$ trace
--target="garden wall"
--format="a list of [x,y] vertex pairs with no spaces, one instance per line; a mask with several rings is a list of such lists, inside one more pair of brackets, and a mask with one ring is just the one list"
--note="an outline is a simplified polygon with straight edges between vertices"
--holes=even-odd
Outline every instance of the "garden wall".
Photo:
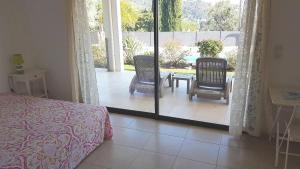
[[[221,31],[223,32],[217,31],[202,31],[200,32],[160,32],[159,37],[159,45],[162,46],[164,45],[166,41],[170,40],[174,40],[179,41],[182,45],[187,46],[194,46],[196,42],[206,39],[220,39],[224,42],[224,46],[237,46],[239,39],[239,31]],[[134,37],[140,41],[144,44],[148,46],[153,46],[154,42],[154,33],[152,32],[123,32],[123,39],[124,39],[129,36]],[[92,43],[97,45],[99,36],[98,37],[99,32],[91,32]]]

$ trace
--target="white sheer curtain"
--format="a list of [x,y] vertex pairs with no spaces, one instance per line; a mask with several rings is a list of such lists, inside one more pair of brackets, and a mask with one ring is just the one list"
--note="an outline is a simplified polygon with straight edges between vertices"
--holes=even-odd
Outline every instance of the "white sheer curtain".
[[71,38],[73,50],[72,52],[71,61],[73,81],[73,99],[89,104],[99,105],[99,97],[95,70],[94,63],[91,46],[91,41],[89,29],[87,12],[86,5],[86,0],[71,0],[71,20],[72,18],[71,30],[73,30]]
[[264,91],[264,77],[265,73],[264,68],[264,59],[266,56],[266,52],[267,34],[266,30],[268,26],[270,2],[269,0],[245,0],[243,9],[243,13],[240,44],[238,54],[237,65],[234,85],[233,90],[230,118],[230,133],[234,135],[241,135],[243,131],[245,131],[252,135],[259,136],[261,131],[261,118],[264,111],[263,103]]

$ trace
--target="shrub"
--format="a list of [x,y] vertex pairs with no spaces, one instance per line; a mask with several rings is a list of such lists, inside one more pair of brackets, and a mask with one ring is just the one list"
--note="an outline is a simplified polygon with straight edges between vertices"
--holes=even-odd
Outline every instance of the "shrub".
[[92,46],[92,52],[93,54],[95,67],[99,67],[98,68],[102,67],[104,67],[102,68],[107,67],[107,61],[105,47],[104,42],[102,45],[98,46]]
[[232,50],[228,52],[225,53],[227,54],[225,54],[227,58],[227,62],[228,70],[232,70],[231,71],[235,70],[237,62],[237,50],[235,49],[233,50]]
[[166,65],[167,66],[172,67],[176,67],[181,64],[183,64],[185,63],[184,56],[186,56],[187,53],[188,52],[183,50],[181,45],[178,41],[172,40],[170,40],[165,43],[163,52],[161,57],[162,59],[162,63]]
[[144,52],[144,55],[149,56],[154,56],[154,51],[148,51]]
[[[154,51],[146,51],[145,50],[144,55],[149,56],[155,57],[154,56]],[[166,63],[164,62],[162,56],[159,56],[159,64],[163,65],[164,64]]]
[[222,41],[218,40],[214,40],[208,39],[210,40],[204,40],[197,43],[195,43],[197,44],[195,45],[199,47],[199,51],[201,55],[201,56],[208,57],[216,57],[223,49],[223,45]]
[[140,50],[142,46],[141,42],[136,39],[133,37],[128,36],[128,37],[123,40],[123,46],[124,56],[124,60],[125,64],[128,64],[133,65],[134,63],[133,58],[138,52],[138,50]]

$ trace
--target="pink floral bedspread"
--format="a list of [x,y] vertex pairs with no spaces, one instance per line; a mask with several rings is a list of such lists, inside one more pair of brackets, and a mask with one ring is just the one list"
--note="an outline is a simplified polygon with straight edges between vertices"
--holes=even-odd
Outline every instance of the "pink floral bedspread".
[[112,138],[112,127],[111,127],[108,113],[105,107],[87,105],[55,100],[51,100],[31,97],[27,96],[19,96],[7,94],[0,94],[0,169],[68,169],[75,168],[83,159],[106,139]]

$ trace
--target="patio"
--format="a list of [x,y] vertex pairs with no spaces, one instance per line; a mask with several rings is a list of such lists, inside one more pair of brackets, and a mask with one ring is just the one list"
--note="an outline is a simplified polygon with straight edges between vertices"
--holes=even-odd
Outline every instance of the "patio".
[[[224,100],[216,100],[200,98],[194,98],[193,101],[189,101],[188,96],[186,93],[186,82],[180,80],[179,87],[174,89],[174,93],[171,92],[171,88],[166,84],[163,92],[164,94],[160,101],[160,114],[162,115],[180,118],[206,122],[219,124],[228,125],[229,121],[228,105],[226,105]],[[149,112],[154,113],[154,95],[148,94],[144,94],[135,92],[133,96],[129,94],[129,86],[132,78],[135,74],[135,71],[113,72],[108,72],[104,69],[96,68],[96,73],[98,84],[99,91],[100,95],[100,104],[104,106]]]

